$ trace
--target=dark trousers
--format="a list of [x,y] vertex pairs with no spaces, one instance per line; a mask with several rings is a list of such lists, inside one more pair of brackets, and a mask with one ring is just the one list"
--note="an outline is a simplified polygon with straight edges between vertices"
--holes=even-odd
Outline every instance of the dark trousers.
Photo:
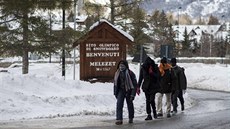
[[172,99],[173,111],[177,111],[178,103],[177,102],[177,98],[179,98],[181,105],[182,106],[183,105],[184,107],[184,103],[183,92],[182,90],[175,90],[177,91],[173,91],[172,94]]
[[172,99],[173,111],[177,111],[177,106],[178,106],[177,102],[177,98],[179,93],[179,90],[175,90],[177,91],[173,91],[172,94]]
[[181,105],[185,105],[184,104],[183,91],[184,90],[180,90],[178,96],[179,100],[181,104]]
[[146,101],[146,111],[148,115],[151,115],[151,107],[153,111],[153,114],[156,115],[156,109],[155,98],[155,94],[157,93],[151,93],[153,94],[147,93],[145,93]]
[[128,109],[129,119],[133,119],[134,117],[134,107],[133,102],[134,101],[130,100],[131,90],[130,92],[126,92],[123,90],[119,90],[117,97],[117,101],[116,114],[116,120],[123,120],[123,111],[124,101],[126,98],[127,107]]

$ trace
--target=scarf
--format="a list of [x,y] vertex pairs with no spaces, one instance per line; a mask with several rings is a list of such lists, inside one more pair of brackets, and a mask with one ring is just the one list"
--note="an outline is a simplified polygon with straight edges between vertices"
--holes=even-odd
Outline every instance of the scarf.
[[[125,71],[125,90],[127,91],[131,89],[135,89],[134,88],[129,72],[129,71],[127,68]],[[117,86],[118,79],[121,71],[118,69],[117,70],[114,77],[114,85]]]
[[161,75],[162,77],[165,73],[164,70],[170,69],[172,66],[171,65],[167,63],[166,63],[164,66],[161,62],[159,68]]

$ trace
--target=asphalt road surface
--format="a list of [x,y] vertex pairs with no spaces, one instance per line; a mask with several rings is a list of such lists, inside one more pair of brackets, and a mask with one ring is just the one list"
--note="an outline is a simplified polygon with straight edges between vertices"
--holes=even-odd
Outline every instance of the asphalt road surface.
[[[81,127],[81,129],[87,129],[91,128],[94,129],[125,129],[230,129],[230,93],[216,92],[212,91],[194,90],[190,90],[191,95],[196,101],[197,102],[195,106],[189,109],[187,109],[183,112],[179,112],[177,115],[173,116],[170,118],[163,117],[156,120],[148,121],[149,122],[144,121],[144,117],[138,118],[135,119],[133,124],[128,124],[127,121],[129,120],[124,120],[124,124],[122,125],[114,125],[114,121],[103,121],[106,123],[106,122],[111,124],[110,126],[106,125],[100,126],[93,126]],[[65,129],[80,129],[78,128],[62,128]]]
[[139,117],[135,118],[133,124],[128,124],[128,120],[126,118],[123,122],[123,125],[114,125],[115,120],[110,118],[108,119],[104,118],[100,119],[93,118],[93,116],[89,116],[86,120],[76,119],[73,117],[67,118],[49,119],[27,120],[20,121],[0,122],[0,129],[230,129],[230,93],[199,90],[195,90],[189,89],[189,96],[196,100],[196,104],[192,108],[186,109],[183,113],[179,110],[177,115],[173,116],[170,118],[165,117],[149,121],[144,121],[146,116]]

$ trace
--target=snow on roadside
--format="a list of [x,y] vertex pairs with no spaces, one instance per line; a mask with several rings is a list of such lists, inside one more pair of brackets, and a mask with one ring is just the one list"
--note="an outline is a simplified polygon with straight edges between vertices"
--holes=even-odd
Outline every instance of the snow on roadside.
[[[65,81],[61,76],[61,68],[60,64],[38,63],[30,64],[30,73],[27,75],[21,75],[21,67],[9,67],[7,73],[0,73],[0,121],[9,120],[31,119],[44,118],[54,118],[59,117],[80,116],[82,117],[90,115],[108,116],[115,117],[115,111],[116,101],[113,95],[113,83],[91,83],[77,80],[79,79],[79,74],[74,81],[72,78],[72,66],[67,66],[67,75]],[[189,87],[198,88],[218,90],[230,91],[226,80],[228,80],[226,72],[228,67],[219,64],[215,65],[198,64],[178,64],[185,68]],[[136,97],[134,101],[135,109],[135,116],[142,116],[146,115],[145,110],[145,98],[142,91],[141,95]],[[185,93],[185,107],[188,108],[193,105],[194,101],[190,98],[189,93]],[[130,63],[130,67],[136,74],[138,78],[139,75],[139,65]],[[124,109],[124,117],[127,117],[126,103]],[[80,67],[77,64],[76,73],[77,75]]]

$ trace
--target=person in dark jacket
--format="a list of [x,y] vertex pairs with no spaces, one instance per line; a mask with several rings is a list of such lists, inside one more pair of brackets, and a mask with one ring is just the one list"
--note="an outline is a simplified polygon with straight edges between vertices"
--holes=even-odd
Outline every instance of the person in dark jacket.
[[181,104],[181,108],[182,112],[184,109],[184,105],[183,90],[184,92],[187,88],[187,80],[184,72],[184,68],[181,67],[177,65],[177,61],[176,58],[173,58],[171,59],[172,71],[174,74],[175,75],[172,80],[172,99],[173,111],[173,115],[177,113],[177,106],[178,106],[177,102],[177,98],[179,98]]
[[117,100],[116,109],[116,120],[115,124],[118,125],[124,124],[123,123],[123,112],[124,100],[126,99],[127,106],[129,115],[129,123],[133,123],[134,113],[134,108],[133,101],[135,97],[136,94],[137,82],[135,74],[129,69],[128,62],[124,60],[121,60],[118,64],[117,70],[114,77],[114,94]]
[[161,88],[160,93],[159,91],[157,98],[158,96],[157,101],[157,115],[161,117],[162,116],[163,116],[162,102],[163,96],[164,94],[166,97],[166,103],[167,107],[166,109],[167,117],[171,117],[171,113],[170,115],[171,109],[171,97],[172,89],[171,80],[172,82],[171,77],[171,65],[167,62],[167,58],[165,57],[164,56],[161,60],[161,62],[159,66],[160,74],[161,72],[161,77],[160,84]]
[[154,61],[149,57],[147,57],[147,58],[143,64],[141,68],[138,83],[137,93],[139,96],[140,92],[140,86],[145,94],[146,100],[146,106],[147,118],[144,120],[152,120],[151,111],[151,107],[153,112],[153,116],[155,119],[157,118],[155,102],[155,94],[159,91],[160,87],[160,81],[159,83],[160,75],[160,74],[157,63],[156,65]]

